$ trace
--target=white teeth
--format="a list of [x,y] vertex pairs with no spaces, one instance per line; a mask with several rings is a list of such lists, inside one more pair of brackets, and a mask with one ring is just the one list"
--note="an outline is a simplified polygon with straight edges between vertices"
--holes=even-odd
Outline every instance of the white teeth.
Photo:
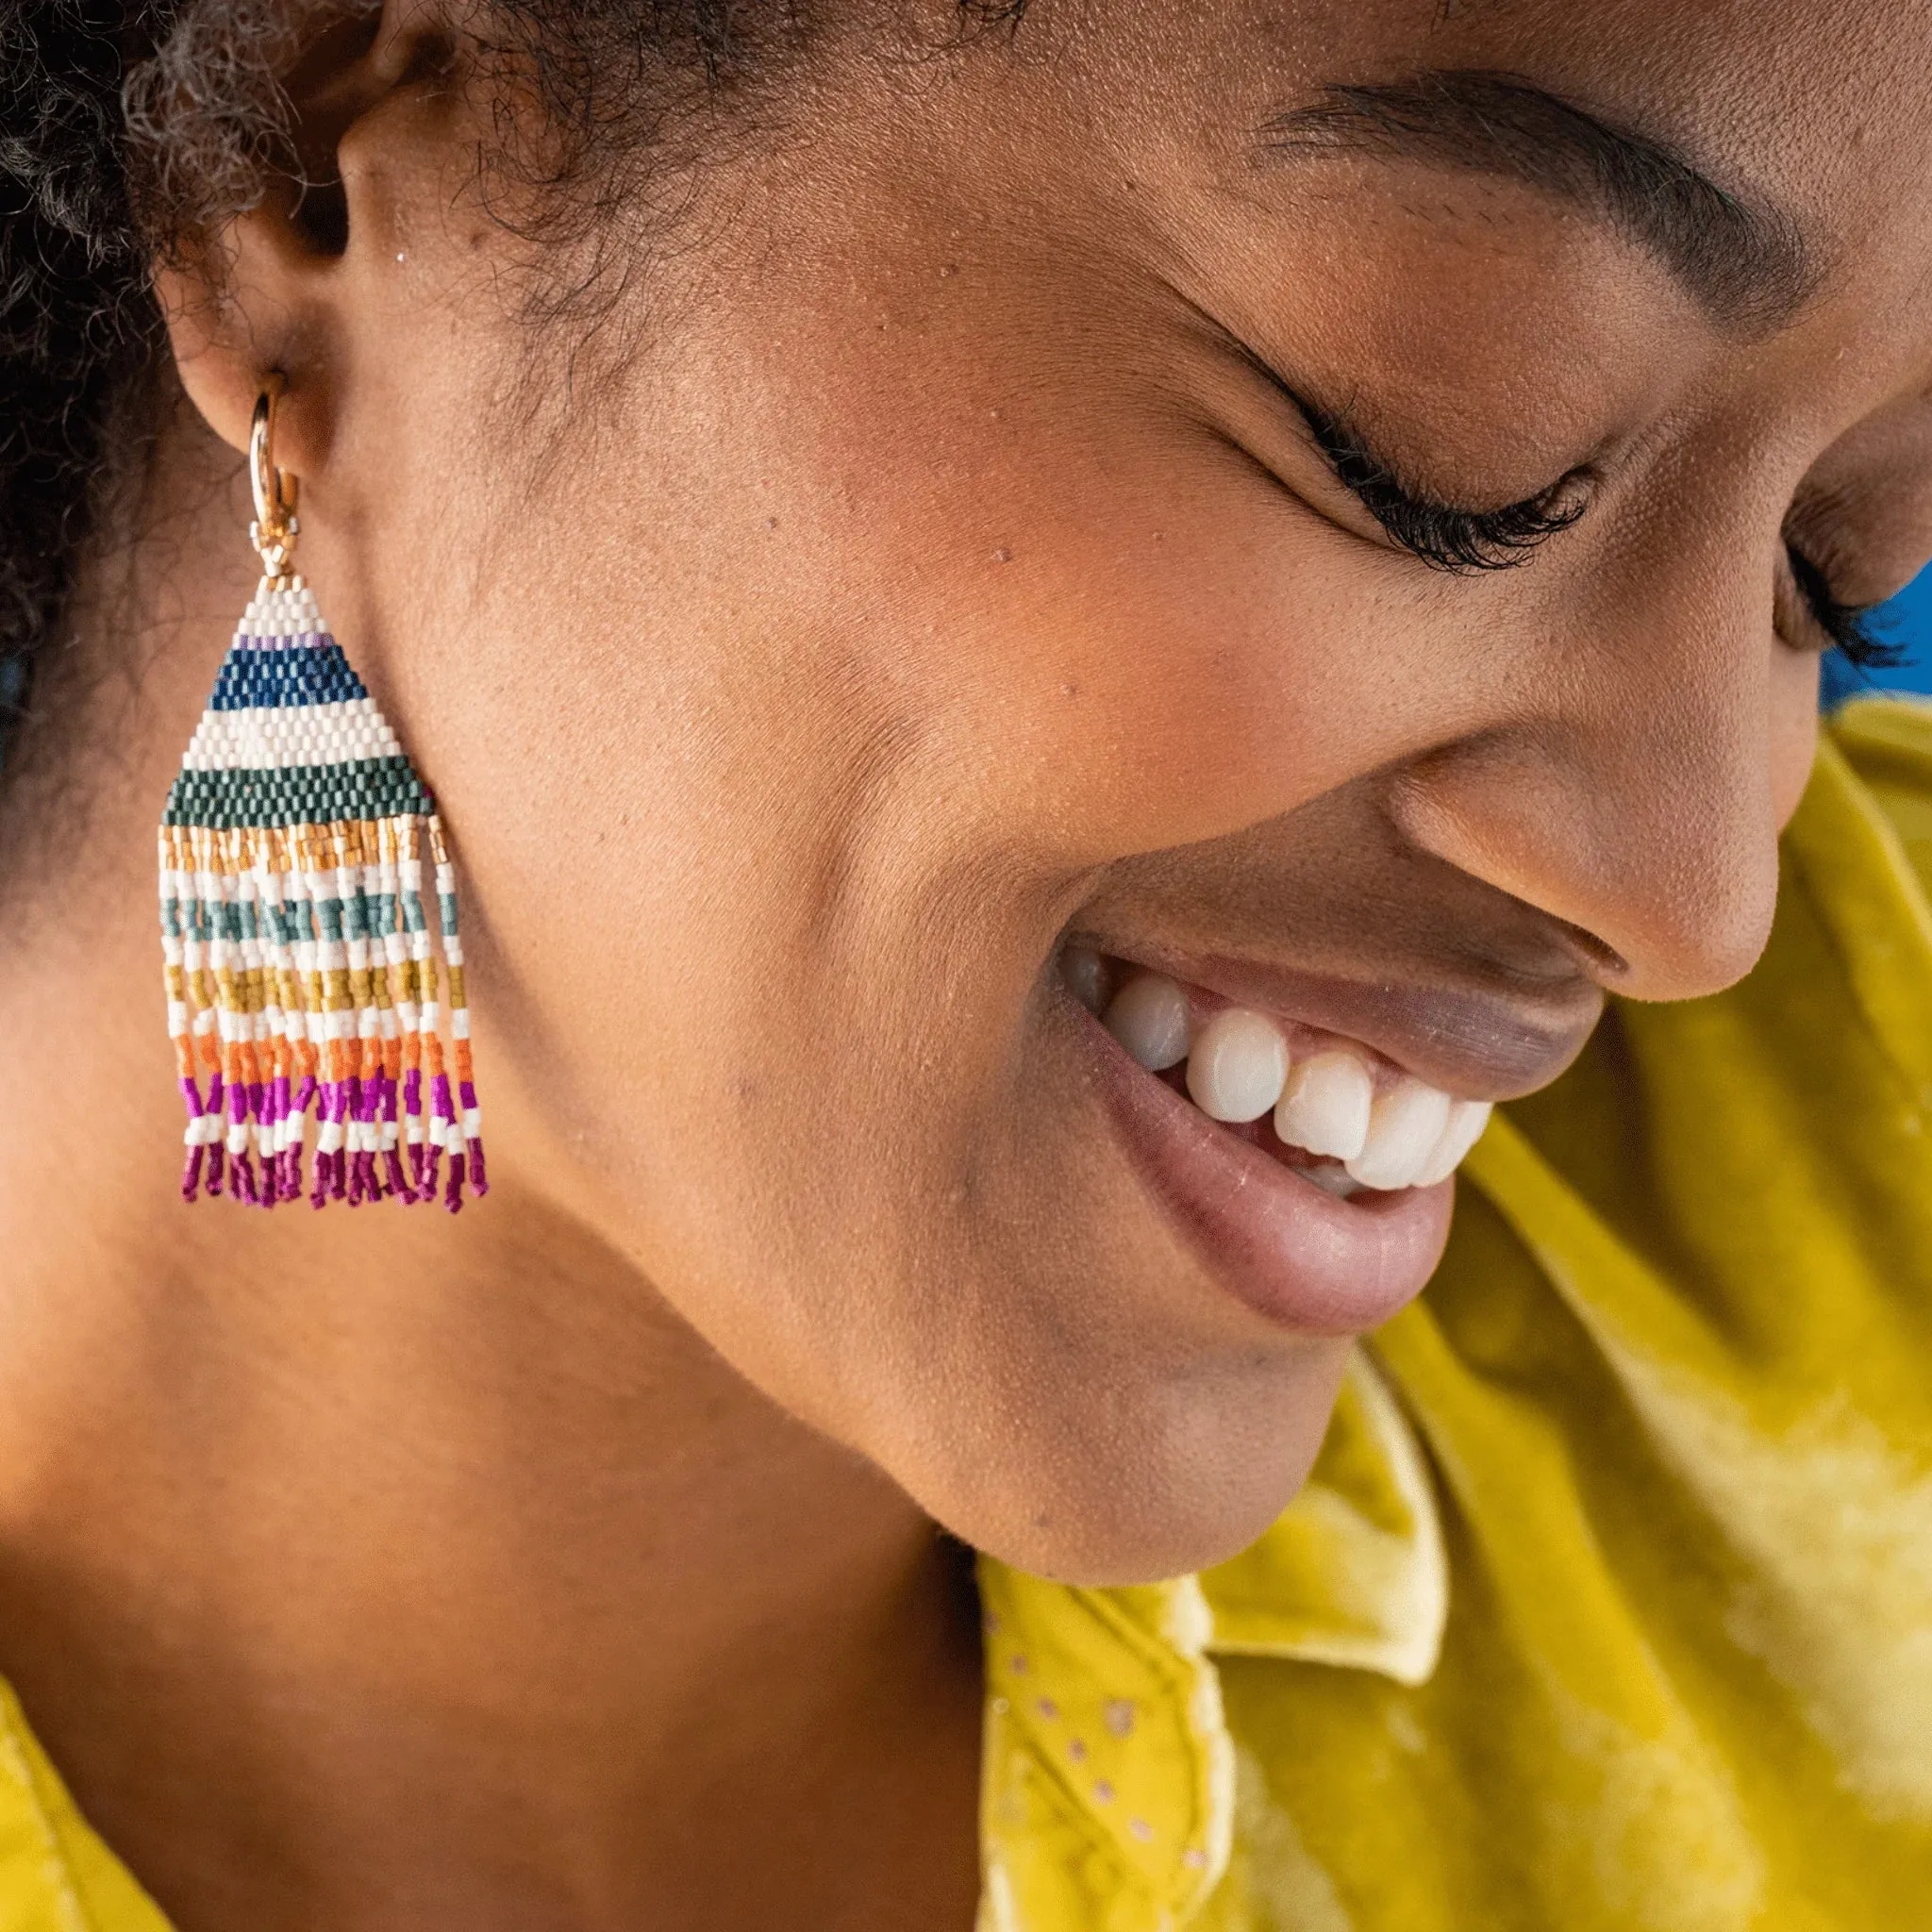
[[1107,1005],[1106,994],[1107,971],[1102,956],[1092,948],[1069,944],[1062,952],[1060,965],[1062,976],[1077,1000],[1097,1017]]
[[1359,1057],[1345,1050],[1319,1053],[1294,1069],[1274,1114],[1274,1128],[1282,1142],[1345,1161],[1361,1155],[1368,1137],[1374,1091],[1373,1074]]
[[1491,1112],[1491,1102],[1457,1101],[1452,1105],[1446,1126],[1412,1185],[1424,1187],[1435,1185],[1454,1172],[1486,1128]]
[[1231,1007],[1213,1015],[1195,1041],[1189,1058],[1187,1079],[1191,1096],[1210,1118],[1232,1124],[1252,1122],[1273,1109],[1281,1093],[1290,1064],[1287,1044],[1279,1028],[1263,1014]]
[[1188,993],[1180,984],[1159,973],[1137,971],[1107,1000],[1110,966],[1096,950],[1077,943],[1063,949],[1059,967],[1069,988],[1141,1067],[1158,1074],[1186,1061],[1186,1086],[1195,1104],[1211,1118],[1227,1124],[1249,1124],[1273,1110],[1274,1130],[1283,1143],[1342,1164],[1302,1169],[1304,1179],[1342,1199],[1361,1189],[1387,1191],[1437,1185],[1454,1172],[1485,1130],[1491,1113],[1491,1103],[1457,1099],[1409,1075],[1377,1094],[1370,1059],[1343,1046],[1328,1047],[1291,1068],[1290,1045],[1281,1027],[1267,1015],[1241,1007],[1221,1008],[1191,1038]]
[[1103,1021],[1108,1029],[1130,1056],[1146,1070],[1158,1073],[1178,1063],[1189,1055],[1188,1004],[1180,985],[1159,974],[1142,973],[1128,980],[1108,1007]]
[[1394,1191],[1413,1185],[1442,1137],[1450,1118],[1450,1096],[1407,1075],[1374,1102],[1366,1143],[1359,1155],[1346,1162],[1348,1173],[1365,1187],[1381,1191]]

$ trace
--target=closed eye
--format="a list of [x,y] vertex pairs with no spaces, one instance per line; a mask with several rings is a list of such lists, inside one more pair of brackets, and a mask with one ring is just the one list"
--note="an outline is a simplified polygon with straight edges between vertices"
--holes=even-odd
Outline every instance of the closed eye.
[[1432,500],[1405,486],[1369,449],[1352,427],[1298,396],[1292,399],[1339,479],[1357,498],[1393,541],[1434,568],[1456,574],[1513,568],[1522,565],[1540,543],[1574,524],[1589,506],[1585,473],[1574,470],[1534,496],[1494,509],[1470,510]]
[[1891,667],[1903,661],[1905,646],[1879,637],[1871,623],[1874,606],[1854,606],[1841,603],[1834,595],[1824,572],[1788,540],[1786,553],[1793,580],[1808,613],[1824,639],[1854,664],[1865,669]]

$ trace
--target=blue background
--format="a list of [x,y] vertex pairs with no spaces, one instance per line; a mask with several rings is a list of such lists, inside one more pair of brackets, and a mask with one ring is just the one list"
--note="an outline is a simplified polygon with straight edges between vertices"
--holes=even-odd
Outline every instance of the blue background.
[[1932,567],[1928,569],[1875,616],[1873,625],[1882,638],[1905,647],[1907,661],[1897,667],[1874,670],[1866,675],[1869,683],[1837,658],[1826,660],[1827,701],[1874,686],[1932,694]]

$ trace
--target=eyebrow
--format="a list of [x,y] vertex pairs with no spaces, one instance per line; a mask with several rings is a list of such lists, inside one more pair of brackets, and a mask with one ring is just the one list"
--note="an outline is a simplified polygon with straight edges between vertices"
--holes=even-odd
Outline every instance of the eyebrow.
[[1786,320],[1811,293],[1819,277],[1797,223],[1771,203],[1747,201],[1713,181],[1682,155],[1657,140],[1603,119],[1512,73],[1445,69],[1381,84],[1331,83],[1319,99],[1269,119],[1260,131],[1263,147],[1274,155],[1359,154],[1511,179],[1573,206],[1657,257],[1714,320],[1743,330],[1768,329]]

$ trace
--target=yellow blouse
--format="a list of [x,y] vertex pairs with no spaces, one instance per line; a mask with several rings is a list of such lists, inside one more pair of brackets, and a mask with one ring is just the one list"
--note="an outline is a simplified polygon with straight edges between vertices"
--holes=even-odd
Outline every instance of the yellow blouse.
[[[1868,699],[1840,714],[1785,847],[1779,918],[1763,963],[1731,992],[1678,1007],[1619,1006],[1557,1087],[1501,1112],[1471,1161],[1447,1259],[1424,1296],[1360,1350],[1311,1483],[1258,1545],[1203,1575],[1132,1590],[1074,1591],[982,1561],[988,1674],[981,1932],[1864,1932],[1932,1923],[1932,708]],[[159,1913],[78,1816],[9,1698],[0,1694],[0,1932],[167,1932]]]

